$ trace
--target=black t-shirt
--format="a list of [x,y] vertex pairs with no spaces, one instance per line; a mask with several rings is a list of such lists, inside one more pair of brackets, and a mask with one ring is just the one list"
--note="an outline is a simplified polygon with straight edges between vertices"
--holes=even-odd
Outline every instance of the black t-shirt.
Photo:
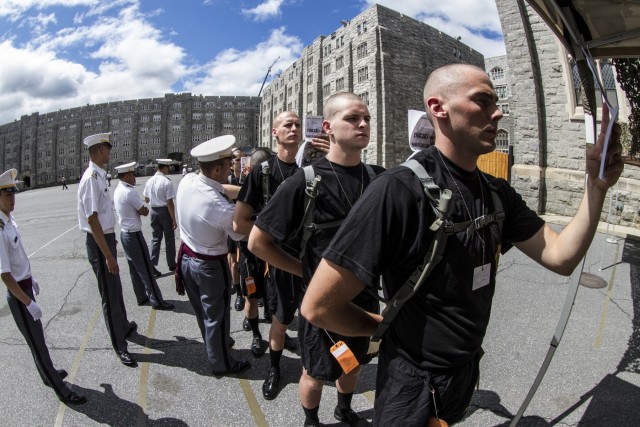
[[[501,247],[526,240],[534,235],[544,223],[505,180],[487,176],[498,192],[505,214],[501,237],[498,224],[493,223],[469,235],[464,231],[449,236],[443,258],[434,269],[416,294],[405,303],[385,335],[385,340],[413,364],[422,368],[447,368],[460,366],[470,360],[480,348],[487,328],[495,285],[497,262]],[[431,243],[433,232],[428,230],[434,219],[434,213],[416,175],[406,167],[395,167],[380,176],[368,187],[322,256],[351,271],[370,288],[375,289],[380,275],[384,278],[385,295],[392,296],[395,292],[424,260],[425,254]],[[457,224],[495,211],[490,188],[477,171],[467,173],[439,154],[434,146],[412,157],[424,166],[437,185],[451,190],[453,194],[449,218]],[[490,264],[489,283],[474,290],[474,269]]]
[[[318,224],[327,223],[344,219],[370,182],[369,175],[363,164],[347,167],[332,163],[324,157],[313,164],[315,174],[322,178],[317,187],[317,195],[314,208],[313,223]],[[294,237],[299,237],[300,227],[304,216],[305,194],[306,185],[304,171],[301,169],[293,176],[285,181],[278,189],[272,199],[258,216],[255,225],[275,238],[278,243],[289,241]],[[303,263],[303,291],[305,291],[311,278],[321,259],[323,252],[339,228],[339,225],[314,231],[308,240]],[[383,172],[384,168],[377,166],[371,166],[376,175]]]
[[[252,206],[255,215],[259,214],[265,206],[263,189],[264,185],[264,178],[262,172],[262,163],[254,166],[244,181],[238,195],[236,201],[242,201]],[[279,160],[275,154],[267,161],[269,166],[269,195],[273,196],[280,184],[293,175],[298,171],[298,165],[295,163],[287,163]],[[282,247],[289,253],[295,256],[299,251],[299,241],[291,241],[282,244]]]
[[[236,200],[247,203],[252,206],[256,214],[260,212],[264,206],[263,182],[262,163],[253,167],[243,183],[238,196]],[[269,192],[272,197],[280,184],[287,178],[293,175],[298,169],[297,163],[287,163],[279,160],[276,155],[267,160],[270,169],[269,174]]]

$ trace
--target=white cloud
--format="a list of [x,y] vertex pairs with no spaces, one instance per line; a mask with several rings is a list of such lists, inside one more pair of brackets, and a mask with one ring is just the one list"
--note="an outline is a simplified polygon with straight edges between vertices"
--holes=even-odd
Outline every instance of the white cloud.
[[0,3],[0,17],[7,17],[11,20],[16,20],[20,18],[22,14],[30,9],[43,10],[41,9],[59,6],[67,7],[82,6],[92,6],[102,4],[101,0],[2,0]]
[[252,49],[241,51],[234,49],[228,49],[218,54],[212,62],[204,65],[201,69],[206,74],[185,83],[186,90],[196,93],[223,95],[244,95],[257,96],[261,85],[268,68],[279,57],[278,61],[272,70],[273,75],[279,70],[285,69],[298,59],[303,47],[301,40],[285,33],[285,28],[280,28],[272,31],[268,40],[260,43]]
[[242,9],[242,12],[246,15],[251,17],[257,21],[264,21],[270,18],[276,17],[280,15],[281,7],[285,0],[267,0],[252,9]]
[[445,1],[437,0],[363,0],[367,7],[377,3],[412,17],[438,29],[453,37],[462,37],[462,42],[489,57],[506,54],[503,40],[494,36],[503,34],[496,6],[494,0],[449,0]]
[[[0,45],[0,103],[0,123],[6,123],[25,114],[36,112],[45,113],[61,109],[110,101],[157,96],[173,91],[172,86],[191,71],[183,63],[186,55],[182,48],[163,39],[163,34],[148,23],[134,4],[121,10],[117,16],[104,16],[88,21],[86,26],[66,28],[56,33],[43,34],[23,46],[15,46],[12,40],[4,40]],[[95,65],[93,70],[63,58],[64,51],[71,51],[92,59]]]

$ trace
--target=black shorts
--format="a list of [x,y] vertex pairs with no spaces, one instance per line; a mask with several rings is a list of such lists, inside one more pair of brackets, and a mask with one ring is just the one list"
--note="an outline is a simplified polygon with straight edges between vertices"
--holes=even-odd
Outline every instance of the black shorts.
[[298,308],[300,301],[302,279],[299,277],[271,266],[269,266],[269,271],[267,283],[268,289],[268,307],[271,314],[276,317],[278,321],[284,325],[289,325],[294,319],[295,312]]
[[[240,242],[240,258],[238,262],[238,268],[240,276],[241,288],[242,294],[246,297],[253,299],[265,298],[265,280],[266,282],[265,273],[266,266],[265,262],[253,255],[246,247],[246,242]],[[250,276],[254,279],[256,292],[248,296],[248,291],[245,279]]]
[[334,342],[343,341],[354,354],[361,366],[367,364],[371,361],[372,357],[367,354],[370,339],[367,337],[346,337],[330,332],[331,340],[324,329],[318,328],[307,321],[302,316],[298,316],[298,336],[300,344],[300,351],[301,361],[309,376],[318,380],[331,381],[335,381],[343,374],[343,370],[333,355],[331,354],[330,349],[333,346]]
[[227,243],[229,252],[232,256],[236,257],[239,246],[239,242],[234,240],[230,237],[228,237]]
[[378,426],[426,426],[430,417],[436,417],[433,398],[430,388],[434,389],[438,416],[450,425],[460,421],[466,413],[479,377],[479,362],[482,355],[482,350],[467,363],[457,368],[424,370],[418,368],[392,350],[385,347],[385,340],[383,340],[378,361],[373,425]]

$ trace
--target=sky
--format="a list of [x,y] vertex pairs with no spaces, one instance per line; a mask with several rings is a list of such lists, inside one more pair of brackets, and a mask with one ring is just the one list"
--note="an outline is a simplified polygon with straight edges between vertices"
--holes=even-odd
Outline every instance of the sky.
[[488,57],[503,55],[505,51],[500,24],[494,0],[285,0],[0,0],[0,125],[38,111],[42,114],[84,105],[141,98],[162,97],[167,93],[189,92],[206,95],[258,95],[268,69],[275,61],[270,78],[280,70],[284,70],[298,58],[303,48],[320,35],[329,35],[341,26],[340,21],[352,18],[375,3],[383,5],[428,24],[462,41]]

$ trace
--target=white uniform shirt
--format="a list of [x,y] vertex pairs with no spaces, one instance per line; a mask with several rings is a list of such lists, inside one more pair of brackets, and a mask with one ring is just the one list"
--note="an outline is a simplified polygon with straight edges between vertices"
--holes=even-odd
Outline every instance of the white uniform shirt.
[[3,212],[0,212],[0,239],[0,273],[11,273],[16,281],[20,281],[25,279],[31,277],[30,266],[27,255],[22,244],[21,236],[18,229],[17,225],[14,221],[12,216],[7,217]]
[[176,197],[175,191],[171,181],[161,171],[157,171],[155,175],[148,180],[143,191],[143,196],[149,199],[149,203],[151,207],[162,207],[167,206],[167,201],[170,199],[175,199]]
[[221,184],[200,174],[189,173],[185,176],[179,184],[177,198],[177,214],[181,239],[189,248],[198,253],[208,255],[220,255],[228,253],[227,236],[235,240],[240,240],[246,237],[233,231],[233,215],[236,207],[229,199],[224,196],[224,190]]
[[114,231],[116,221],[112,203],[108,189],[105,171],[97,165],[90,161],[89,166],[84,173],[81,179],[78,190],[78,211],[79,227],[81,231],[92,233],[88,223],[88,217],[97,212],[99,221],[101,225],[103,232],[110,233]]
[[129,232],[134,232],[141,231],[142,223],[138,210],[144,206],[144,205],[133,185],[131,185],[123,181],[120,181],[114,193],[114,206],[119,219],[119,223],[122,231]]

